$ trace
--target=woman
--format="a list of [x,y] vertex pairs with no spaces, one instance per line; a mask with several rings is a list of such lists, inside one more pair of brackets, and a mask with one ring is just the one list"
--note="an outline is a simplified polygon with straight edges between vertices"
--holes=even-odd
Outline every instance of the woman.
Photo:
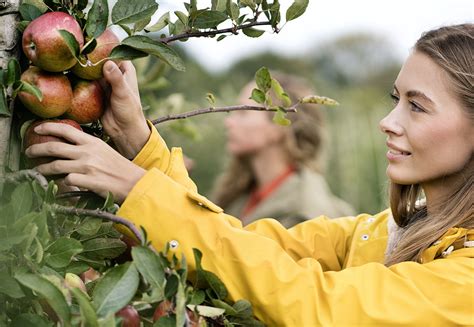
[[[273,112],[249,111],[236,111],[228,115],[225,120],[227,135],[227,149],[231,156],[231,161],[217,183],[214,192],[215,203],[222,207],[226,213],[240,218],[244,226],[262,217],[271,217],[278,220],[283,226],[288,227],[323,214],[332,217],[348,216],[354,213],[353,209],[346,203],[332,194],[321,172],[321,159],[324,140],[322,112],[312,107],[302,106],[298,113],[289,113],[292,124],[288,126],[279,126],[272,121]],[[272,73],[292,99],[296,100],[312,92],[305,82],[295,77],[278,73]],[[249,97],[256,83],[249,83],[242,89],[238,103],[251,105],[255,104]],[[272,97],[274,105],[279,105],[279,99]]]
[[[374,216],[366,215],[331,220],[321,217],[299,224],[288,230],[272,219],[259,220],[243,228],[239,220],[224,214],[220,208],[197,193],[183,166],[179,149],[168,150],[154,128],[149,136],[134,137],[138,131],[116,129],[135,125],[150,133],[140,112],[134,78],[129,64],[123,66],[123,76],[111,62],[106,67],[106,75],[113,91],[111,107],[104,119],[113,138],[130,157],[136,155],[133,164],[93,137],[61,124],[41,125],[38,132],[65,137],[77,145],[48,143],[33,146],[27,151],[29,156],[56,155],[70,160],[59,160],[37,168],[43,174],[69,173],[65,180],[70,184],[90,189],[104,196],[109,188],[123,204],[118,214],[146,228],[154,246],[159,249],[168,243],[178,255],[192,256],[192,248],[199,248],[203,253],[203,266],[217,274],[227,286],[232,299],[246,298],[253,302],[256,316],[271,326],[362,325],[474,325],[474,247],[473,177],[474,117],[473,67],[474,24],[466,24],[441,28],[427,33],[418,40],[396,79],[393,90],[394,108],[379,124],[387,139],[387,173],[392,183],[391,208]],[[426,203],[416,202],[420,189],[424,192]],[[128,114],[132,104],[136,115]]]

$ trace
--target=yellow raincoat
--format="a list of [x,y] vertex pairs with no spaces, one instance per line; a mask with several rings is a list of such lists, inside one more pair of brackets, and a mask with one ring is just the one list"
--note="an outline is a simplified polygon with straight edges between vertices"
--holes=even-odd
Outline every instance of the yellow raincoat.
[[[263,219],[242,228],[240,220],[223,213],[219,207],[197,193],[196,185],[189,178],[183,163],[181,149],[173,148],[171,152],[153,127],[150,139],[135,159],[135,163],[148,170],[145,176],[137,183],[124,202],[118,214],[145,228],[154,248],[163,249],[167,242],[178,256],[185,255],[193,270],[192,247],[203,251],[203,267],[217,274],[226,285],[233,300],[248,299],[253,305],[256,316],[269,326],[383,326],[400,325],[427,326],[474,325],[474,248],[470,247],[474,240],[474,230],[455,228],[449,230],[441,240],[424,253],[423,263],[405,262],[388,267],[382,265],[387,241],[387,221],[391,213],[387,210],[373,216],[366,214],[332,220],[322,217],[307,221],[287,230],[273,219]],[[454,243],[462,245],[451,248]]]

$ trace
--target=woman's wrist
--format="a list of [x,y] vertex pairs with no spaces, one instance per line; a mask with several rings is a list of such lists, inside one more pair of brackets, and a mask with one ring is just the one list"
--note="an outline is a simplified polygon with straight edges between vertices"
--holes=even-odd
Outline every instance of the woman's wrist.
[[118,134],[111,136],[111,138],[115,145],[118,151],[125,157],[131,160],[137,155],[147,142],[150,136],[151,131],[145,120],[140,126],[136,127],[129,126],[127,130],[123,130]]

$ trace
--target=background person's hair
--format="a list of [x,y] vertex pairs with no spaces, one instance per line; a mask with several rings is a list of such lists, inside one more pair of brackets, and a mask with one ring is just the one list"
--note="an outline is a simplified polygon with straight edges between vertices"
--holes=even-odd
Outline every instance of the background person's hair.
[[[286,132],[283,145],[290,161],[297,170],[303,166],[316,171],[323,171],[323,146],[325,137],[324,126],[324,119],[322,111],[313,105],[299,105],[297,113],[288,113],[287,117],[292,121],[291,125],[284,127]],[[242,194],[249,192],[255,185],[256,181],[248,160],[244,157],[232,156],[224,171],[217,181],[213,191],[213,199],[220,206],[225,207]],[[293,103],[303,96],[315,94],[315,91],[309,86],[307,81],[297,77],[277,72],[271,72],[272,77],[278,80],[291,99]],[[279,101],[272,95],[272,100],[275,105],[279,105]],[[273,116],[273,112],[268,112],[268,119],[271,120]]]
[[[469,229],[474,229],[473,192],[473,157],[461,173],[463,177],[455,192],[434,207],[435,214],[427,214],[426,205],[416,207],[415,202],[420,196],[421,190],[420,185],[401,185],[392,183],[390,187],[390,204],[395,222],[404,229],[402,236],[396,248],[384,259],[387,266],[404,261],[420,261],[421,253],[441,237],[450,227],[463,227]],[[427,55],[448,74],[450,90],[458,100],[466,115],[474,122],[474,24],[464,24],[460,25],[448,26],[425,32],[414,46],[414,51]]]

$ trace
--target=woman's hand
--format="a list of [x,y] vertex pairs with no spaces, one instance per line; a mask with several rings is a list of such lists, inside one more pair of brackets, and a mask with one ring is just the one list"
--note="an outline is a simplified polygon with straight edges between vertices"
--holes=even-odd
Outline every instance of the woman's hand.
[[35,167],[43,175],[67,174],[64,180],[66,185],[73,186],[92,191],[104,197],[107,196],[108,191],[112,192],[116,202],[122,203],[137,181],[145,174],[145,170],[126,159],[101,140],[76,129],[66,124],[46,123],[36,127],[35,131],[39,134],[61,137],[72,143],[48,142],[30,146],[25,152],[28,157],[36,157],[51,156],[61,158],[52,162]]
[[105,81],[109,83],[111,87],[109,100],[105,111],[101,119],[105,131],[111,138],[120,153],[127,158],[132,159],[136,156],[148,140],[150,134],[150,130],[148,126],[141,107],[135,68],[130,61],[122,61],[118,65],[111,61],[107,61],[103,67]]

